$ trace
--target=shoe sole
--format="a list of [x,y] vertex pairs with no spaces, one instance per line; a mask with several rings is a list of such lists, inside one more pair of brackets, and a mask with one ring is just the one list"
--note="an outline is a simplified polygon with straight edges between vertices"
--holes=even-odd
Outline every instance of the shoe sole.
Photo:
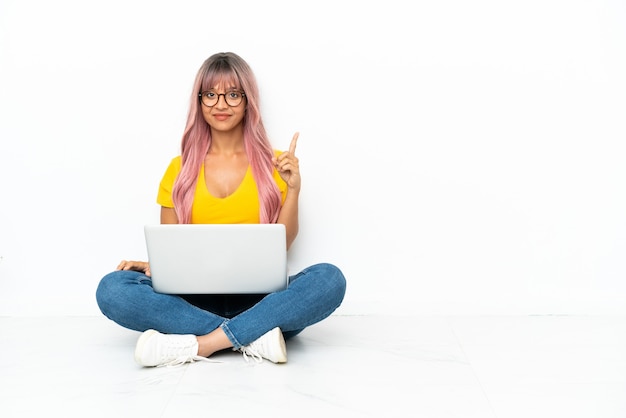
[[143,353],[143,349],[146,341],[159,332],[155,330],[150,329],[142,333],[140,337],[137,342],[135,351],[134,356],[136,362],[142,366],[146,366],[141,360],[141,354]]
[[275,328],[275,331],[278,335],[280,347],[281,348],[278,359],[273,360],[269,360],[271,361],[278,364],[279,363],[287,363],[286,344],[283,335],[280,329],[281,328]]

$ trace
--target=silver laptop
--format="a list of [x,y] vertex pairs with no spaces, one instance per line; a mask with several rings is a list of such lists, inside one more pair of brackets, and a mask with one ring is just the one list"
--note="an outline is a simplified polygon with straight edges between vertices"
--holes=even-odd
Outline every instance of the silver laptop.
[[264,294],[286,289],[288,282],[287,266],[286,233],[284,225],[280,224],[160,224],[158,225],[145,225],[144,229],[153,287],[157,292],[171,294]]

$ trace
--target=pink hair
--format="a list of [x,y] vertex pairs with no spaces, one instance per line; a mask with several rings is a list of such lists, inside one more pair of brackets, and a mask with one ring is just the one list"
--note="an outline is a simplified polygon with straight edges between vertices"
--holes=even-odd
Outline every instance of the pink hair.
[[191,210],[199,171],[211,144],[211,134],[210,129],[202,114],[199,93],[210,89],[224,81],[234,81],[235,87],[245,93],[246,109],[243,121],[244,146],[259,193],[261,223],[276,223],[281,205],[281,194],[273,178],[273,166],[271,161],[274,154],[263,124],[259,108],[258,87],[254,74],[248,64],[239,56],[231,52],[214,54],[206,60],[198,71],[193,87],[186,126],[182,138],[181,149],[182,167],[173,187],[172,195],[176,213],[180,224],[191,223]]

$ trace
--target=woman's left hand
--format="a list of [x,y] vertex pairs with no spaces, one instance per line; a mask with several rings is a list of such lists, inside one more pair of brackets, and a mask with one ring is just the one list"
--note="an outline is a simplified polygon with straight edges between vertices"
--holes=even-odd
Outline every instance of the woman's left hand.
[[301,181],[299,169],[299,160],[295,155],[296,145],[299,134],[297,131],[294,135],[290,144],[289,151],[284,152],[273,159],[274,164],[281,177],[286,183],[289,189],[295,190],[299,190],[301,185]]

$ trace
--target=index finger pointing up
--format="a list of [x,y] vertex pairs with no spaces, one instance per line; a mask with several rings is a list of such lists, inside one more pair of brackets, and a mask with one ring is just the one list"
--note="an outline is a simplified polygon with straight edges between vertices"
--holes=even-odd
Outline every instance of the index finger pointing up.
[[296,132],[293,137],[289,147],[289,150],[290,154],[295,155],[295,151],[298,137],[299,137],[299,132]]

